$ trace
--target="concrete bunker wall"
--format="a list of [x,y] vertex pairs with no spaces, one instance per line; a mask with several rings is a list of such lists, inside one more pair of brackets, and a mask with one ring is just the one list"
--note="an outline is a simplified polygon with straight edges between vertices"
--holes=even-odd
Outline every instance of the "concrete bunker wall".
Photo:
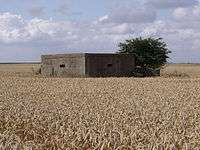
[[85,67],[86,71],[85,69],[86,76],[94,77],[119,76],[130,76],[135,66],[135,59],[134,55],[126,54],[86,54],[85,57],[86,62]]
[[42,66],[41,71],[42,75],[49,76],[60,76],[73,77],[84,76],[85,74],[85,55],[83,54],[66,54],[64,55],[43,55],[42,58]]

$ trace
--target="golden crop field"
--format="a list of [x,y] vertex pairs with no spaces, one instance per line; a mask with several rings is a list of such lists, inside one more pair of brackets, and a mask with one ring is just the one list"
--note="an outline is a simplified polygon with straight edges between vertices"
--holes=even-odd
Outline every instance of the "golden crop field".
[[29,64],[23,63],[25,64],[0,64],[0,71],[3,72],[15,72],[15,73],[17,72],[22,73],[31,72],[37,69],[39,69],[40,65],[39,63],[37,64],[38,63],[33,64]]
[[91,150],[95,149],[103,150],[116,149],[120,150],[149,149],[187,150],[200,149],[200,78],[196,77],[182,78],[165,78],[161,77],[155,78],[45,78],[34,76],[18,76],[13,73],[9,74],[4,70],[2,72],[0,67],[0,142],[0,149],[4,150],[17,149],[21,150],[32,149],[48,149],[62,150],[69,149]]
[[172,76],[179,77],[200,77],[200,64],[169,64],[165,66],[164,66],[161,72],[162,75],[165,76],[174,77]]

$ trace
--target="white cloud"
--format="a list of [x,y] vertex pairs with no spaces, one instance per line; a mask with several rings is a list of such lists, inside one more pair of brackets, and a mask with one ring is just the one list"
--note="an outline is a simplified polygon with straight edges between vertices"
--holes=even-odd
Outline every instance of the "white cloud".
[[116,23],[142,23],[153,22],[156,18],[156,12],[154,10],[148,9],[139,9],[135,8],[135,9],[123,7],[118,9],[117,9],[112,12],[111,13],[111,14],[104,16],[100,18],[99,19],[100,22],[105,23],[111,22]]
[[30,15],[34,17],[43,16],[45,14],[44,10],[45,8],[41,6],[32,6],[28,11]]
[[6,29],[11,30],[13,29],[22,27],[24,25],[24,21],[22,17],[19,15],[15,15],[8,13],[4,13],[0,15],[0,21],[1,29],[5,30]]
[[176,19],[183,19],[187,14],[187,12],[185,8],[178,8],[174,10],[173,14]]
[[61,2],[60,6],[57,6],[59,7],[54,10],[54,11],[59,14],[65,16],[81,16],[82,14],[82,12],[76,11],[74,11],[72,10],[70,5],[71,5],[69,1],[68,2],[62,3]]
[[25,20],[19,15],[15,15],[8,13],[4,13],[0,15],[0,41],[9,43],[16,42],[30,42],[36,40],[40,41],[41,40],[64,40],[69,38],[70,35],[70,39],[76,37],[72,34],[77,31],[76,26],[77,25],[70,22],[56,22],[51,20],[47,20],[39,19],[35,18],[30,20]]
[[97,20],[100,22],[104,22],[110,18],[108,17],[110,16],[106,15],[101,17]]
[[167,20],[169,21],[157,21],[144,28],[144,29],[141,35],[149,37],[149,36],[156,37],[160,37],[164,38],[164,41],[166,41],[170,50],[172,50],[172,54],[171,55],[172,57],[171,62],[199,62],[200,54],[200,45],[196,39],[200,39],[200,29],[197,30],[196,28],[188,27],[182,27],[182,23],[173,22],[172,20]]
[[193,6],[198,4],[198,0],[147,0],[146,4],[153,7],[160,9],[172,8],[181,7],[188,7]]
[[200,21],[200,5],[198,5],[190,8],[176,8],[173,13],[173,17],[178,21],[183,21],[181,22],[187,21],[188,24],[188,21]]
[[[29,54],[34,54],[34,58],[39,58],[40,55],[46,53],[54,53],[77,52],[113,52],[117,50],[117,44],[128,38],[143,36],[163,37],[168,44],[173,53],[173,61],[177,62],[184,61],[191,61],[194,56],[184,54],[187,52],[192,54],[196,54],[194,62],[197,60],[200,45],[199,38],[200,40],[200,31],[199,27],[200,23],[200,19],[196,19],[199,15],[199,6],[195,6],[190,8],[176,8],[172,14],[174,19],[163,20],[157,19],[151,22],[147,22],[143,21],[140,23],[132,21],[128,22],[124,21],[109,20],[110,16],[108,15],[101,17],[95,21],[82,22],[62,21],[55,21],[51,19],[40,19],[36,18],[29,20],[24,19],[22,16],[9,13],[4,13],[0,14],[0,50],[1,48],[0,57],[6,58],[5,55],[13,51],[19,59],[26,55],[24,58],[30,58]],[[27,48],[27,52],[22,52],[26,50]],[[8,53],[5,52],[7,49]]]
[[105,25],[104,23],[104,26],[100,27],[100,30],[102,34],[109,34],[107,35],[112,34],[116,34],[114,35],[119,34],[119,35],[122,34],[132,34],[130,33],[134,32],[134,30],[130,24],[124,23],[122,24],[111,24]]
[[0,40],[6,42],[18,40],[20,37],[24,36],[23,28],[25,24],[24,20],[23,19],[20,15],[13,15],[9,13],[4,13],[0,15]]
[[[12,47],[12,45],[18,45],[18,49],[22,48],[23,49],[27,48],[28,49],[34,49],[40,53],[48,52],[49,53],[56,52],[58,53],[66,50],[71,51],[80,51],[84,52],[93,51],[99,51],[103,50],[105,52],[113,52],[117,44],[120,39],[125,39],[130,33],[132,29],[129,25],[125,23],[121,24],[109,24],[105,25],[99,24],[95,24],[91,22],[77,22],[61,21],[47,20],[35,18],[30,20],[26,20],[19,15],[16,15],[8,13],[0,14],[0,42],[7,47]],[[23,55],[23,53],[20,54]]]

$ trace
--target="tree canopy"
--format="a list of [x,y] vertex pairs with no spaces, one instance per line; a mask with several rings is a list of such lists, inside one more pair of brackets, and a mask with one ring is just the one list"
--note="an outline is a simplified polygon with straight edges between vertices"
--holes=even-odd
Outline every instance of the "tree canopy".
[[119,43],[119,48],[120,48],[118,52],[121,53],[127,53],[134,54],[136,57],[136,66],[155,68],[153,69],[158,68],[162,66],[166,63],[168,58],[169,58],[168,54],[172,52],[167,48],[167,44],[164,42],[162,38],[155,38],[149,37],[151,38],[146,38],[138,37],[140,38],[129,39],[122,43]]

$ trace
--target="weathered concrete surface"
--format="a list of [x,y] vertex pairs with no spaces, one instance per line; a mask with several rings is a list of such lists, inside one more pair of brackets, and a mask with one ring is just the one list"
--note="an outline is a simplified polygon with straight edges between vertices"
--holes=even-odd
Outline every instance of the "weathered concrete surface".
[[133,55],[127,54],[97,54],[86,53],[82,54],[67,54],[61,55],[63,54],[55,55],[43,55],[42,58],[42,64],[41,71],[42,75],[47,76],[57,76],[76,77],[84,76],[87,77],[99,77],[120,76],[129,76],[133,70],[135,66],[135,58]]
[[130,76],[135,66],[135,58],[133,55],[127,54],[86,54],[86,71],[85,71],[87,76],[94,77],[100,77],[119,76]]
[[43,55],[42,58],[42,64],[41,71],[42,75],[47,76],[65,76],[63,77],[71,76],[69,77],[84,76],[85,74],[85,54],[63,54],[65,55],[60,54],[58,55]]

